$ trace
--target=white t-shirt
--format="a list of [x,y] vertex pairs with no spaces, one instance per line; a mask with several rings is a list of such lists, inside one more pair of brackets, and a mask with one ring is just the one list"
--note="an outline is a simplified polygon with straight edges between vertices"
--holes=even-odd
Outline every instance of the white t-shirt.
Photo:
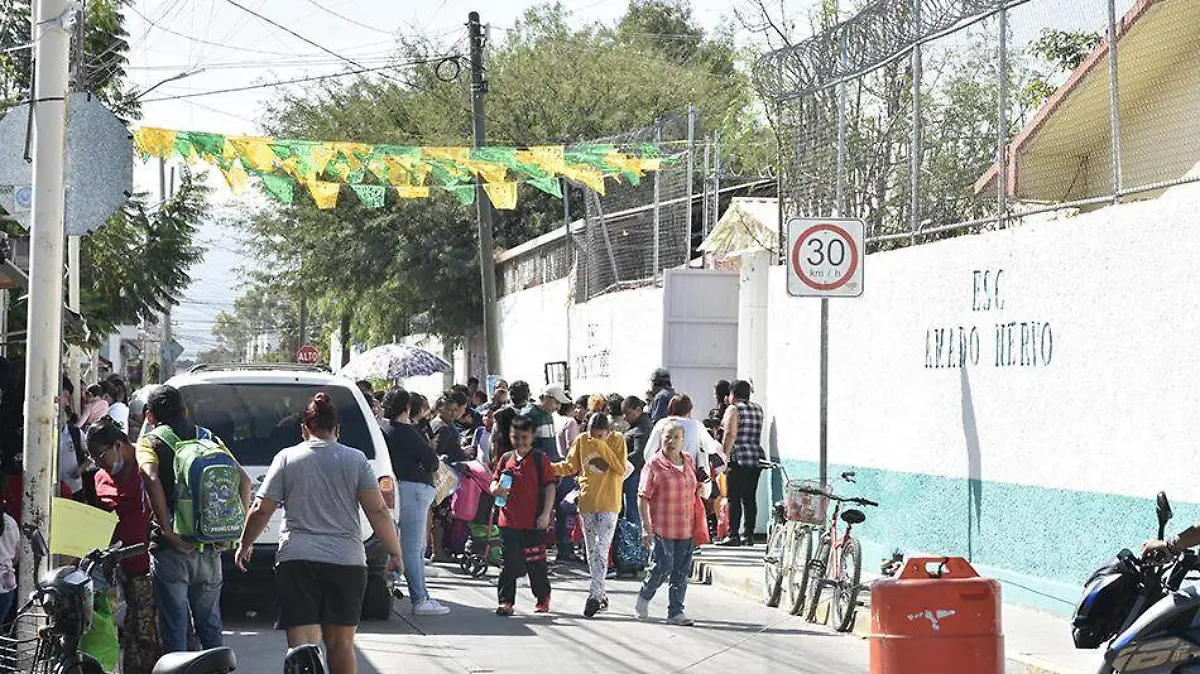
[[647,441],[644,452],[646,463],[651,461],[660,449],[665,426],[671,422],[677,422],[683,427],[684,433],[683,451],[691,455],[694,463],[698,468],[707,469],[709,463],[707,456],[721,451],[721,447],[698,420],[685,417],[668,417],[657,421]]
[[4,531],[0,538],[0,592],[7,592],[15,590],[17,586],[17,579],[15,573],[15,559],[19,549],[20,541],[20,532],[18,523],[8,514],[3,513]]
[[[60,482],[66,483],[73,493],[82,489],[83,485],[76,450],[70,430],[65,426],[60,429],[59,436],[58,476]],[[86,442],[86,434],[79,430],[81,445]],[[86,446],[80,446],[80,451],[86,451]]]
[[117,402],[111,405],[108,412],[110,417],[119,425],[124,432],[128,434],[128,424],[130,413],[129,407],[125,403]]

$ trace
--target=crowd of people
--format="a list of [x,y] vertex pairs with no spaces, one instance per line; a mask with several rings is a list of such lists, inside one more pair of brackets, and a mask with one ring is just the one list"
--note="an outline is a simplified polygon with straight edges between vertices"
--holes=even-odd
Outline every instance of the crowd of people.
[[[164,384],[147,393],[144,432],[131,441],[127,390],[118,377],[86,387],[73,414],[74,386],[63,380],[59,473],[62,495],[114,512],[119,517],[114,539],[126,544],[146,543],[147,553],[122,561],[119,581],[125,601],[121,670],[130,674],[148,674],[163,653],[222,646],[221,552],[234,548],[237,567],[245,569],[271,516],[281,508],[283,522],[275,569],[279,606],[278,629],[286,630],[289,646],[325,642],[332,674],[353,674],[353,640],[367,586],[367,566],[360,533],[360,510],[389,554],[389,573],[403,573],[415,616],[443,616],[451,610],[431,596],[425,577],[426,561],[446,561],[462,553],[458,496],[476,481],[486,498],[477,508],[501,551],[496,614],[515,615],[517,580],[528,575],[537,613],[552,610],[548,550],[554,548],[556,563],[586,562],[591,581],[582,614],[590,618],[608,609],[607,583],[614,570],[632,564],[646,570],[634,612],[643,620],[659,587],[669,582],[668,622],[691,626],[684,607],[693,551],[712,537],[727,496],[729,534],[720,545],[754,544],[755,498],[761,459],[762,408],[751,401],[748,382],[717,382],[713,408],[703,420],[695,419],[692,397],[673,389],[668,371],[658,368],[644,397],[600,394],[573,398],[560,386],[544,386],[535,398],[527,381],[498,382],[489,395],[474,377],[433,401],[397,386],[377,392],[368,381],[358,384],[373,410],[389,452],[396,481],[396,521],[362,449],[340,444],[338,410],[325,392],[311,398],[301,416],[302,443],[278,453],[257,488],[221,439],[191,420],[179,390]],[[20,531],[10,512],[0,519],[0,611],[13,601]],[[222,494],[226,502],[193,509],[200,492]]]

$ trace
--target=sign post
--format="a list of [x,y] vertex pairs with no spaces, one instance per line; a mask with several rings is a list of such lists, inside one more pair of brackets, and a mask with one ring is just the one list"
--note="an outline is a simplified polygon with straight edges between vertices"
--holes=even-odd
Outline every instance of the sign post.
[[829,297],[860,297],[863,292],[864,263],[866,250],[864,221],[854,219],[828,219],[794,218],[788,222],[787,290],[789,295],[795,297],[816,297],[821,299],[820,330],[820,410],[819,447],[820,484],[824,487],[828,484],[827,466],[828,462],[828,381]]
[[298,349],[296,357],[297,363],[305,365],[315,365],[319,359],[319,352],[314,346],[306,345]]

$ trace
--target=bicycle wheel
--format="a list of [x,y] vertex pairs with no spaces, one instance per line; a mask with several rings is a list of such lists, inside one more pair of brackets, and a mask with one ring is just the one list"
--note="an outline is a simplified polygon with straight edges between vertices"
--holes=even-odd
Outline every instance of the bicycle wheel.
[[807,622],[815,622],[823,584],[829,565],[831,550],[831,545],[828,535],[824,535],[821,539],[816,553],[808,565],[808,586],[806,590],[807,611],[806,618]]
[[769,607],[775,607],[779,605],[782,590],[784,559],[787,549],[787,527],[779,523],[774,523],[771,528],[763,560],[763,601]]
[[849,632],[853,627],[860,590],[861,570],[862,561],[860,545],[856,539],[848,539],[841,549],[841,576],[834,588],[833,605],[834,629],[839,632]]
[[794,543],[787,583],[789,612],[793,615],[801,615],[805,605],[805,600],[813,554],[813,545],[816,532],[812,527],[806,526],[799,529]]

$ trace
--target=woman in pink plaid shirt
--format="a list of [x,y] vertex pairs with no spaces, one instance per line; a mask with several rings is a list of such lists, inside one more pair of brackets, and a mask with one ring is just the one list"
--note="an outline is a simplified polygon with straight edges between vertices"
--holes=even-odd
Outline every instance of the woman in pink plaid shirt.
[[639,490],[639,509],[643,525],[643,543],[651,549],[653,566],[645,579],[636,603],[637,618],[644,620],[648,618],[649,604],[659,587],[670,578],[668,623],[689,627],[695,623],[684,613],[684,601],[690,574],[694,529],[693,508],[699,493],[699,484],[691,457],[683,451],[684,429],[678,422],[669,422],[664,429],[661,450],[643,469]]

